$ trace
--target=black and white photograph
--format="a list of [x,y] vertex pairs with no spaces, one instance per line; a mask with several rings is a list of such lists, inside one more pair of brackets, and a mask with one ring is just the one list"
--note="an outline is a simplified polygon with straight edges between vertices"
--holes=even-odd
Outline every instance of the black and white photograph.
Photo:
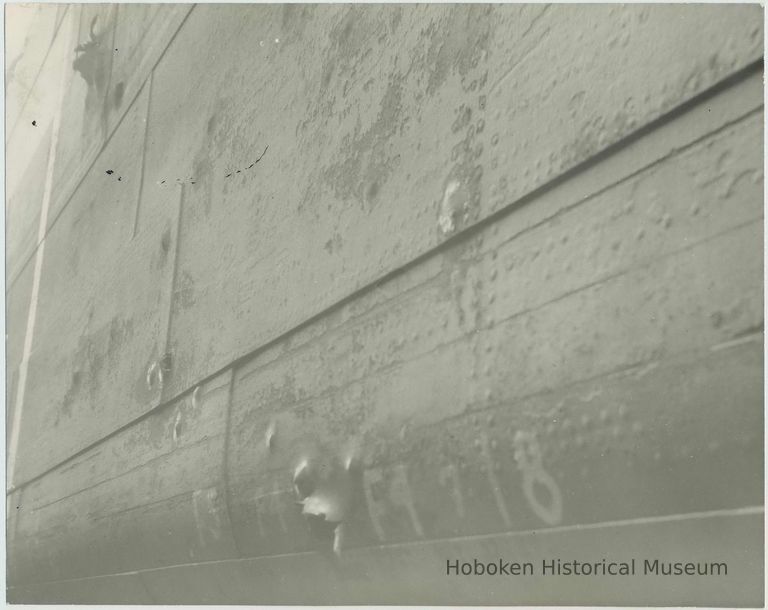
[[4,3],[5,217],[6,601],[14,605],[279,605],[765,607],[764,467],[764,7],[757,3],[202,3]]

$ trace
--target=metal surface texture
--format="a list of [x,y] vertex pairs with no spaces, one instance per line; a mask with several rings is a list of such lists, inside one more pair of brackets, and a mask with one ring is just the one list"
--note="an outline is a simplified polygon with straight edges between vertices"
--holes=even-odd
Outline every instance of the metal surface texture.
[[[762,603],[763,435],[763,8],[751,5],[73,5],[38,18],[51,50],[26,56],[41,72],[29,101],[14,108],[7,149],[20,151],[7,204],[7,422],[16,439],[7,503],[9,601],[25,603],[398,603],[579,604],[753,605]],[[729,562],[728,585],[697,576],[684,581],[565,580],[552,590],[547,579],[445,578],[445,561],[463,557],[621,557],[622,548],[635,556]],[[39,86],[55,73],[62,107],[40,102]],[[51,175],[48,200],[38,177]]]

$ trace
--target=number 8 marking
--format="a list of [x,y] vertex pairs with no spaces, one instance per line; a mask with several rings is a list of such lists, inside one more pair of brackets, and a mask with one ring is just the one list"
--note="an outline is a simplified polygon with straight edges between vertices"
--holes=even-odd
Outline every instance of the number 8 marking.
[[[535,436],[530,432],[519,430],[514,436],[514,457],[523,476],[523,491],[533,511],[546,523],[550,525],[558,525],[562,519],[562,497],[556,482],[543,468],[541,451]],[[549,507],[542,503],[536,496],[533,483],[538,483],[548,490],[550,497]]]

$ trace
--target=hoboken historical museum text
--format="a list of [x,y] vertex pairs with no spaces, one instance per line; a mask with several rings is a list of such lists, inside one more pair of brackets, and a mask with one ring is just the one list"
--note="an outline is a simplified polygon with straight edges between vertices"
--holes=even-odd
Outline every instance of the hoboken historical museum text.
[[609,561],[605,559],[594,561],[584,561],[569,559],[544,559],[539,562],[518,562],[501,559],[491,561],[450,559],[446,560],[446,575],[453,576],[620,576],[728,576],[728,567],[726,562],[674,562],[657,559],[633,559],[625,561]]

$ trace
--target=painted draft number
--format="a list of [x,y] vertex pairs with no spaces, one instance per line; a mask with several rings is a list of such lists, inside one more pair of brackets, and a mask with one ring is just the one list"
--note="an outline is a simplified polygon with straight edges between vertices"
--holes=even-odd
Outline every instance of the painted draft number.
[[[522,477],[522,490],[528,504],[535,515],[548,525],[557,525],[562,521],[563,505],[561,492],[554,478],[544,469],[542,452],[536,436],[531,432],[520,430],[515,435],[513,441],[515,464]],[[407,477],[407,469],[404,464],[398,464],[391,471],[378,468],[368,469],[363,472],[364,491],[370,519],[378,539],[383,542],[387,539],[384,523],[387,515],[393,509],[405,510],[414,533],[421,538],[425,536],[422,524],[417,513],[416,506]],[[494,467],[491,442],[484,436],[479,440],[489,484],[492,490],[497,508],[506,527],[510,528],[514,525]],[[465,498],[461,486],[459,472],[455,465],[449,463],[441,467],[438,474],[438,482],[443,489],[450,490],[457,517],[464,518],[467,510]]]
[[[523,478],[523,491],[525,496],[536,515],[549,525],[555,525],[561,522],[563,509],[561,492],[554,479],[544,470],[541,450],[536,438],[532,433],[520,430],[516,434],[514,440],[514,457]],[[537,484],[548,492],[545,500],[540,499],[536,489]]]

